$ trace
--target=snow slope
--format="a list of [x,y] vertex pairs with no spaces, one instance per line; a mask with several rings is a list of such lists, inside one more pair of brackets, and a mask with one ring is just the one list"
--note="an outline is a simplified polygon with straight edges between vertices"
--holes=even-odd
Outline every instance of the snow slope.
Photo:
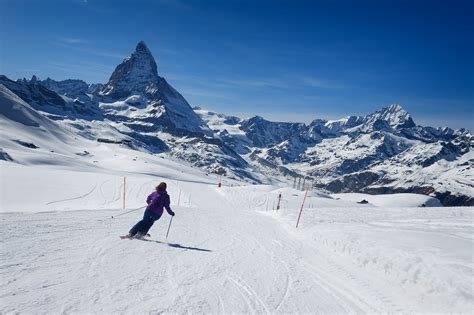
[[[434,208],[402,207],[398,205],[406,196],[391,196],[382,207],[358,204],[343,195],[328,195],[315,191],[310,192],[297,230],[295,225],[304,192],[288,188],[264,185],[240,185],[236,182],[224,182],[224,187],[218,189],[215,179],[185,165],[155,156],[138,155],[134,162],[128,154],[135,151],[120,149],[114,158],[96,153],[97,163],[66,170],[64,165],[29,166],[0,161],[1,177],[1,258],[0,313],[219,313],[290,313],[471,312],[474,306],[473,287],[473,208]],[[153,227],[150,241],[118,239],[141,217],[142,209],[118,216],[122,212],[141,207],[146,196],[162,180],[168,182],[175,216],[167,241],[165,236],[170,217],[165,214]],[[127,174],[127,209],[122,209],[122,179]],[[282,196],[280,210],[274,212],[279,192]]]
[[344,194],[336,194],[332,195],[336,198],[356,202],[360,202],[365,200],[371,204],[380,207],[390,207],[396,205],[399,207],[442,207],[442,206],[438,199],[424,195],[408,193],[392,194],[377,195],[373,195],[358,193],[346,193]]
[[83,145],[85,140],[77,137],[73,134],[63,129],[55,122],[40,114],[16,95],[0,83],[0,132],[2,136],[0,139],[0,148],[7,149],[9,154],[15,158],[22,156],[29,156],[27,158],[40,160],[42,155],[50,155],[53,151],[56,154],[63,154],[69,151],[74,151],[73,147],[79,147]]

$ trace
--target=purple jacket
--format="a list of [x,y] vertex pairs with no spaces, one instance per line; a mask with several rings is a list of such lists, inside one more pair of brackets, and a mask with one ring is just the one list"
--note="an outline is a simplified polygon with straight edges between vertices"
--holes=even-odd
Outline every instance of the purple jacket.
[[170,215],[174,214],[170,207],[170,198],[166,191],[160,193],[156,191],[152,192],[147,198],[147,210],[151,211],[159,217],[163,214],[163,208],[165,208]]

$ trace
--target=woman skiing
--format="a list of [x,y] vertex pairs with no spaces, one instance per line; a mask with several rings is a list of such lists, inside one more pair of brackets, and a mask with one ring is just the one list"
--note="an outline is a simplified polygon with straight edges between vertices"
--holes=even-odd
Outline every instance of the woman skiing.
[[170,207],[170,198],[166,191],[167,186],[165,182],[161,182],[156,188],[156,191],[152,192],[147,198],[147,205],[146,209],[144,213],[143,219],[133,226],[129,232],[129,234],[121,237],[122,239],[126,238],[130,239],[137,238],[139,239],[144,237],[148,232],[151,227],[155,221],[159,220],[163,213],[163,209],[166,209],[169,215],[174,216],[175,214]]

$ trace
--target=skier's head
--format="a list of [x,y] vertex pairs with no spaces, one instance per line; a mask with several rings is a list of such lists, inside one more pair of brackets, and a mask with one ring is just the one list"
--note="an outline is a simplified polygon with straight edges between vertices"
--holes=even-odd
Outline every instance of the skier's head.
[[165,182],[161,182],[156,188],[157,193],[158,192],[162,192],[166,191],[167,186]]

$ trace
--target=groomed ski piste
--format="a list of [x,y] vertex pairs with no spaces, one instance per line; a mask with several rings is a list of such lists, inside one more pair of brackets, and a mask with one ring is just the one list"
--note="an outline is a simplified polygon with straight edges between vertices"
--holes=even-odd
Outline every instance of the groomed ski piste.
[[[0,313],[245,313],[311,313],[450,312],[471,313],[473,308],[473,208],[430,207],[439,205],[435,199],[426,196],[406,194],[379,196],[355,194],[329,195],[310,189],[302,212],[299,227],[295,227],[305,192],[291,188],[266,185],[250,185],[224,179],[222,188],[217,188],[217,178],[171,159],[130,150],[109,144],[101,144],[88,149],[96,153],[90,164],[74,164],[74,159],[63,158],[61,163],[43,164],[41,155],[24,157],[24,165],[1,161],[1,258]],[[146,197],[161,180],[167,182],[175,213],[168,239],[164,238],[170,219],[166,213],[151,229],[148,241],[119,239],[142,217],[143,209],[120,214],[144,206]],[[126,176],[126,204],[123,210],[123,180]],[[280,192],[282,197],[280,210],[275,210]],[[364,198],[368,204],[358,204]]]

